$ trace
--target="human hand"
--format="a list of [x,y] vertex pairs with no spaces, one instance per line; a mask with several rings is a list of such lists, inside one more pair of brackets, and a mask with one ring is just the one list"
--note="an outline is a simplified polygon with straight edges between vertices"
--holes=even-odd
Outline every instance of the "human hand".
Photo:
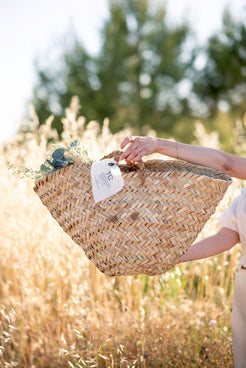
[[133,163],[139,161],[143,156],[151,154],[157,152],[158,142],[157,138],[147,137],[143,137],[137,136],[139,137],[126,137],[123,141],[120,146],[121,149],[123,149],[130,143],[131,143],[129,147],[124,151],[120,158],[120,160],[121,160],[125,159],[128,163],[129,162]]

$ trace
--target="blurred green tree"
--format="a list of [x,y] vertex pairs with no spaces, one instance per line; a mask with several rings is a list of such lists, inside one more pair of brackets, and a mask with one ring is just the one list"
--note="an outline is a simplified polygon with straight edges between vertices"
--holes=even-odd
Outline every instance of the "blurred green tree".
[[136,134],[144,134],[146,125],[157,131],[160,136],[170,136],[190,143],[193,138],[194,121],[198,118],[202,120],[208,129],[218,129],[222,143],[226,144],[226,149],[230,150],[230,140],[235,118],[242,117],[246,107],[246,31],[245,24],[233,20],[229,12],[225,10],[221,32],[210,37],[206,46],[198,47],[191,36],[190,28],[186,23],[172,28],[167,23],[165,6],[150,0],[109,0],[109,16],[105,23],[101,33],[102,45],[97,55],[91,56],[74,34],[70,40],[70,47],[60,49],[59,61],[51,67],[37,66],[37,84],[33,92],[33,102],[42,124],[51,113],[56,115],[55,124],[59,132],[63,128],[59,120],[74,95],[78,96],[82,106],[82,114],[89,120],[98,120],[101,124],[105,117],[109,117],[111,131],[116,132],[128,124],[135,128]]
[[127,123],[141,133],[146,125],[166,134],[172,134],[175,126],[179,120],[180,116],[187,114],[188,105],[187,98],[183,92],[183,82],[188,67],[191,63],[192,57],[184,59],[183,55],[184,45],[190,30],[186,24],[172,28],[167,26],[165,6],[159,5],[152,6],[151,0],[128,0],[124,1],[110,0],[109,5],[110,15],[102,30],[102,46],[97,56],[90,56],[81,43],[75,37],[72,47],[63,53],[60,69],[43,67],[38,69],[38,82],[34,90],[33,102],[42,123],[51,113],[63,115],[63,111],[69,104],[72,96],[77,95],[82,103],[83,115],[89,120],[97,120],[101,123],[105,117],[110,117],[110,129],[114,132],[123,128]]
[[224,12],[222,31],[217,34],[213,35],[209,38],[208,43],[204,50],[202,51],[205,56],[206,62],[203,68],[195,71],[193,79],[193,91],[196,97],[203,106],[203,115],[209,118],[213,117],[220,111],[227,111],[235,117],[240,117],[241,119],[246,108],[246,25],[233,19],[228,10]]

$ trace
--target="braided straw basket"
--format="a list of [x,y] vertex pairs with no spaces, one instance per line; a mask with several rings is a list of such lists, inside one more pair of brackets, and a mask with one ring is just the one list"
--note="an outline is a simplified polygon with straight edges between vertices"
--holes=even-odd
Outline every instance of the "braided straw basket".
[[119,165],[125,184],[122,190],[113,196],[98,203],[94,203],[91,186],[90,165],[78,162],[61,169],[43,179],[36,181],[34,189],[43,203],[62,228],[84,251],[86,255],[98,268],[102,272],[109,276],[142,274],[155,275],[163,273],[172,268],[194,241],[224,195],[232,180],[229,176],[215,170],[179,161],[148,160],[144,164],[144,173],[126,165]]

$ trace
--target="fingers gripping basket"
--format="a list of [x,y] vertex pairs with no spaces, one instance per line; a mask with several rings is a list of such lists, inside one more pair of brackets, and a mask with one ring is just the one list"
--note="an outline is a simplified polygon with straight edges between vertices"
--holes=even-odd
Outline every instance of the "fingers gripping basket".
[[143,185],[137,171],[126,165],[119,165],[125,184],[124,188],[117,194],[98,203],[93,201],[90,172],[91,168],[90,164],[78,163],[65,167],[41,180],[36,181],[34,189],[57,222],[84,251],[88,258],[97,266],[99,270],[110,276],[142,274],[155,275],[163,273],[172,268],[193,242],[209,218],[214,212],[218,203],[222,198],[231,181],[230,177],[218,171],[179,161],[150,160],[145,163],[145,179]]

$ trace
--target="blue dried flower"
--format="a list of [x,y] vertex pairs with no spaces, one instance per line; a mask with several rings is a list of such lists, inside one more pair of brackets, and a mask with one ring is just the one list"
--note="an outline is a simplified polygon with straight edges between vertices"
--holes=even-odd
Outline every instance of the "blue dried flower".
[[77,140],[73,141],[70,145],[70,147],[76,147],[81,143]]
[[52,153],[52,157],[53,159],[62,160],[64,159],[64,150],[63,148],[59,148],[57,149]]

